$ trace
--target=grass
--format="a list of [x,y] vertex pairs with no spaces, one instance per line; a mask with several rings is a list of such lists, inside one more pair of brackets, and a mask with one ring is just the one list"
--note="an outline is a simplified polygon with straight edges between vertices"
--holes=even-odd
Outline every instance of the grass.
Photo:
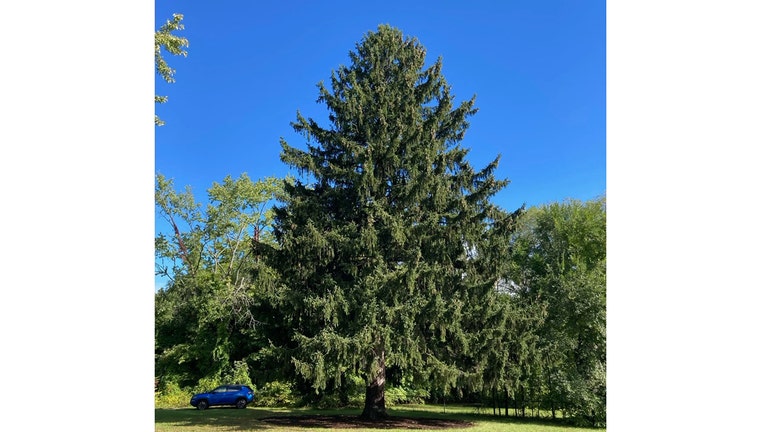
[[[269,408],[249,407],[242,410],[226,407],[216,407],[201,411],[191,407],[169,409],[155,409],[155,432],[202,432],[225,431],[304,431],[381,432],[407,431],[403,429],[323,429],[277,426],[261,421],[264,417],[307,414],[333,415],[335,414],[360,415],[361,409],[323,410],[300,408]],[[464,430],[472,432],[553,432],[574,431],[578,432],[605,431],[605,429],[590,429],[567,425],[560,420],[491,416],[492,408],[479,413],[474,407],[446,406],[444,411],[443,405],[399,405],[388,409],[389,413],[394,416],[439,418],[444,419],[458,419],[472,422],[474,426]],[[457,431],[460,429],[445,429],[444,432]]]

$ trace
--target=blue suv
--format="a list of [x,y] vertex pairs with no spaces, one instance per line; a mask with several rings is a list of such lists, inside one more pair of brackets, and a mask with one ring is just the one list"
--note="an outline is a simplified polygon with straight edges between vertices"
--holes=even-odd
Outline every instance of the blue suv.
[[247,404],[253,401],[254,397],[254,392],[249,386],[243,385],[222,385],[209,392],[201,393],[193,395],[189,403],[201,411],[211,406],[228,405],[233,405],[240,409],[246,408]]

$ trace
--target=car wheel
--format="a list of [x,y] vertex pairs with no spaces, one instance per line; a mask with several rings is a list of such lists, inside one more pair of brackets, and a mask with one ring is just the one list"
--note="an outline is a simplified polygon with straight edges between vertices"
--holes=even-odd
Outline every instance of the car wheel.
[[245,399],[241,398],[236,401],[236,406],[238,409],[242,409],[246,408],[247,404],[247,402]]
[[198,402],[197,409],[202,410],[206,410],[204,409],[208,408],[208,402],[204,400]]

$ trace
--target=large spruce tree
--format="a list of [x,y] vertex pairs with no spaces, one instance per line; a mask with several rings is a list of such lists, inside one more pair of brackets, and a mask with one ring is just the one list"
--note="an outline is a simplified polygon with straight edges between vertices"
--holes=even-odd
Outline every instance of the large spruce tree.
[[364,418],[386,417],[384,393],[386,367],[395,366],[442,391],[464,386],[479,386],[485,365],[476,354],[491,339],[491,318],[498,310],[493,298],[500,270],[496,260],[503,254],[495,249],[509,243],[502,240],[511,228],[514,217],[493,205],[489,199],[508,183],[493,176],[499,157],[483,169],[475,171],[465,158],[469,151],[459,145],[468,127],[467,118],[476,112],[473,99],[456,105],[441,71],[441,58],[425,69],[425,49],[418,41],[389,26],[380,26],[376,32],[369,32],[350,54],[351,66],[341,66],[332,73],[330,89],[319,83],[319,101],[327,105],[331,125],[327,128],[299,114],[292,126],[307,138],[307,151],[282,143],[282,161],[301,172],[301,180],[286,186],[286,200],[276,211],[274,230],[279,246],[270,251],[271,265],[280,271],[284,291],[283,308],[293,332],[288,352],[297,372],[317,390],[339,385],[345,373],[365,376],[367,384]]

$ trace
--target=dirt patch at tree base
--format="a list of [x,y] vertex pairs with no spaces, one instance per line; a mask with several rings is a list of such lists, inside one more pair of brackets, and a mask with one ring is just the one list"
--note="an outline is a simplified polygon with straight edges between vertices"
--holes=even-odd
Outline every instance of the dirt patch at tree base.
[[374,421],[363,419],[359,416],[347,415],[304,415],[302,416],[277,416],[264,418],[260,420],[273,425],[312,428],[324,428],[347,429],[361,428],[380,429],[428,429],[432,430],[462,428],[469,428],[474,424],[467,421],[447,419],[422,418],[391,416]]

